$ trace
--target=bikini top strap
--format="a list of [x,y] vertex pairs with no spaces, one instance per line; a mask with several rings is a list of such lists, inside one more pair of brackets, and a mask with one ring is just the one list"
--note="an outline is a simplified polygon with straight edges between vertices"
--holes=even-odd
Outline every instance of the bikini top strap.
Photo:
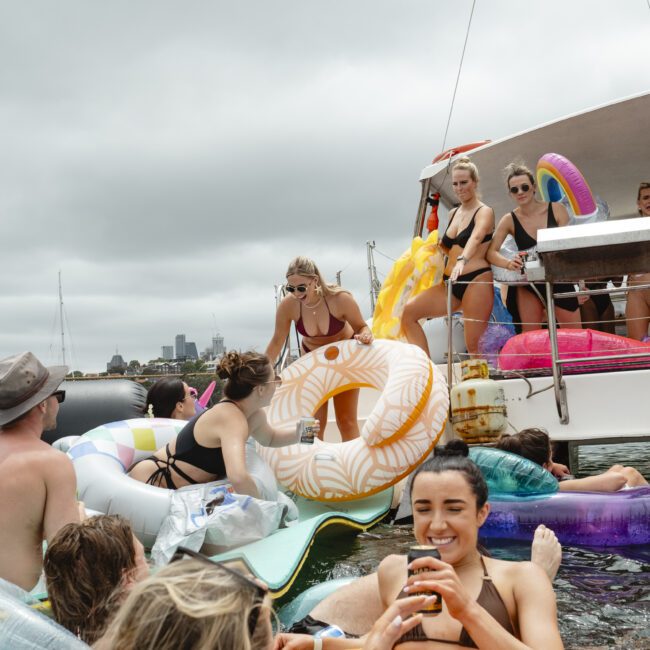
[[480,559],[483,570],[483,580],[489,581],[492,582],[490,575],[488,574],[483,555],[480,555]]
[[548,207],[547,218],[547,228],[553,227],[554,226],[558,226],[557,221],[554,216],[554,210],[553,212],[552,202],[549,201]]

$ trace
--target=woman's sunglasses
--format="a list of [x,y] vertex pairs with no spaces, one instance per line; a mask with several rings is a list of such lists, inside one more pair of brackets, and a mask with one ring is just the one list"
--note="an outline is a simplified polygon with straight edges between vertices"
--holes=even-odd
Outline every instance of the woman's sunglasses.
[[307,286],[306,284],[302,284],[295,286],[294,286],[287,284],[285,287],[286,291],[290,293],[298,292],[301,293],[305,293],[307,290]]
[[510,193],[514,195],[518,194],[519,192],[524,193],[528,192],[531,188],[531,186],[525,183],[520,186],[511,186],[509,189]]
[[193,558],[203,563],[222,570],[226,573],[233,577],[243,585],[253,590],[255,594],[255,599],[249,615],[247,624],[250,638],[252,639],[256,628],[259,617],[260,609],[267,594],[267,590],[250,578],[238,571],[234,570],[223,564],[212,560],[208,557],[195,551],[179,546],[169,562],[171,563],[181,560],[185,557]]

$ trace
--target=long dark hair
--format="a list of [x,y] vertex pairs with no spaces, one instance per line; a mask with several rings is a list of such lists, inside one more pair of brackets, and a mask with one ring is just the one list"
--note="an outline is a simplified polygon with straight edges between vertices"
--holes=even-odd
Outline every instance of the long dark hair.
[[476,498],[477,509],[483,508],[488,498],[488,489],[484,478],[478,466],[468,458],[469,449],[466,443],[461,440],[452,440],[447,445],[434,447],[434,457],[426,461],[417,469],[412,478],[409,489],[409,496],[411,496],[414,484],[419,474],[426,472],[435,473],[441,473],[447,471],[457,471],[463,474]]
[[177,403],[185,398],[185,389],[183,381],[178,378],[168,378],[161,378],[152,385],[147,394],[146,405],[146,412],[148,413],[151,406],[151,415],[163,418],[171,418]]

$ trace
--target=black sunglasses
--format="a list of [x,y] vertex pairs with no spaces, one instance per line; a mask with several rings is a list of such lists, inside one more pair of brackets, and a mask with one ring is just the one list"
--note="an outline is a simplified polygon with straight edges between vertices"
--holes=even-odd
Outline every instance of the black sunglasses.
[[267,590],[250,578],[238,571],[232,569],[222,563],[211,560],[209,557],[195,551],[179,546],[169,562],[172,563],[187,557],[195,559],[203,563],[220,569],[236,579],[242,584],[252,589],[256,595],[253,606],[250,612],[247,623],[250,639],[252,639],[259,617],[260,609],[267,594]]
[[66,394],[66,390],[60,390],[53,393],[52,396],[56,398],[57,402],[60,404],[64,402]]
[[286,291],[290,293],[295,293],[293,292],[298,291],[300,293],[305,293],[307,290],[307,285],[305,284],[301,284],[294,287],[294,286],[287,284],[285,287]]
[[509,190],[511,194],[518,194],[521,190],[521,193],[525,193],[529,191],[531,187],[531,186],[525,183],[520,186],[510,186]]

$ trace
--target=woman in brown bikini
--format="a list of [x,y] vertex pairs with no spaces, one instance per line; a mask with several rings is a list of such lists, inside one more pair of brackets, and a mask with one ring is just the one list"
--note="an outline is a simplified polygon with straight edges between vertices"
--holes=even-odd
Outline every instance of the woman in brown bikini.
[[[350,293],[338,286],[327,283],[313,261],[305,257],[297,257],[290,263],[286,275],[287,283],[285,288],[288,294],[281,302],[276,313],[275,332],[265,352],[273,364],[277,360],[293,322],[302,338],[301,347],[303,354],[332,343],[353,338],[363,344],[370,344],[373,338],[356,302]],[[359,389],[354,389],[338,394],[333,398],[337,424],[343,441],[347,441],[359,436],[357,409]],[[320,436],[322,439],[327,421],[327,402],[313,415],[320,423]]]

